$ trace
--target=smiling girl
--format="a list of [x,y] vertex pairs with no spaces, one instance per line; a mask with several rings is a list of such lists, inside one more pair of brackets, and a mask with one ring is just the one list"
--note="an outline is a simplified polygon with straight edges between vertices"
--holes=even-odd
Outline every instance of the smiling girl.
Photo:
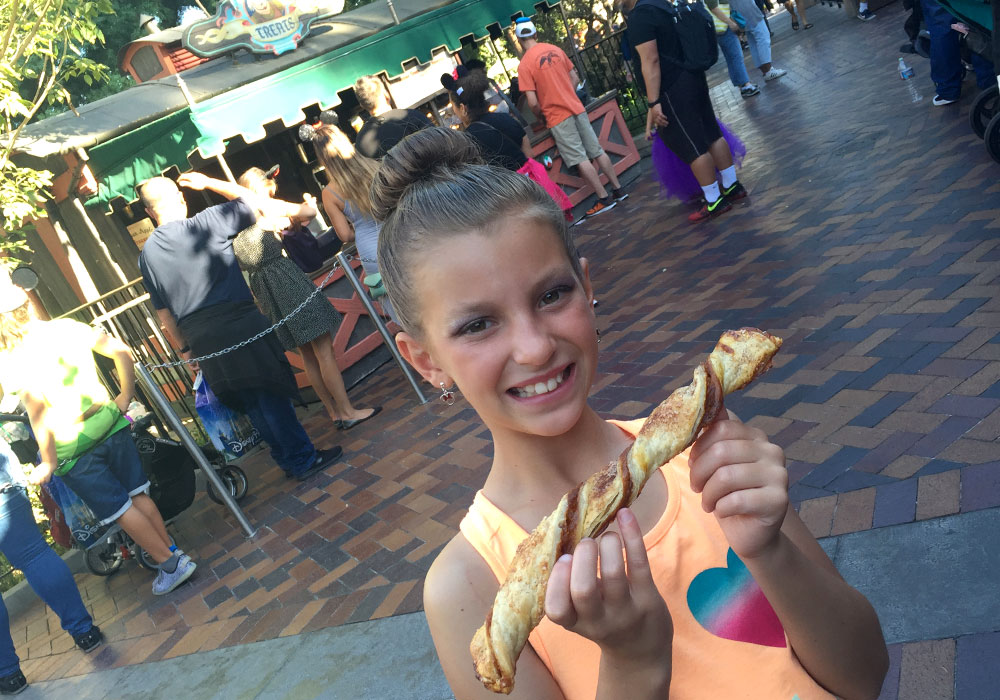
[[[458,700],[495,697],[475,677],[468,643],[487,615],[517,545],[554,508],[562,495],[616,458],[629,445],[644,421],[612,422],[599,417],[587,401],[598,367],[597,339],[588,262],[578,257],[559,208],[538,185],[512,172],[481,164],[474,141],[448,129],[428,129],[406,138],[385,157],[372,185],[373,212],[383,223],[378,256],[383,278],[404,331],[396,337],[402,354],[424,377],[445,392],[455,384],[492,433],[495,459],[457,535],[433,563],[423,588],[426,614],[441,665]],[[789,504],[783,452],[761,432],[732,418],[714,423],[693,446],[654,475],[632,507],[619,512],[614,532],[581,543],[553,567],[546,592],[545,615],[518,660],[514,698],[699,698],[876,698],[887,668],[887,653],[876,615],[865,597],[846,584]]]

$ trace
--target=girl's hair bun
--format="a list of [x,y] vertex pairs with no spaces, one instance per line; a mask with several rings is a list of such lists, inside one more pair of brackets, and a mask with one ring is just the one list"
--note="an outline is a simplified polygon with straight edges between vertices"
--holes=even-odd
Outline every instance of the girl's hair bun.
[[429,127],[408,136],[401,141],[385,155],[372,183],[371,196],[374,217],[382,222],[396,209],[409,189],[421,183],[429,184],[447,179],[449,175],[464,166],[484,163],[480,151],[475,141],[464,133],[441,127]]

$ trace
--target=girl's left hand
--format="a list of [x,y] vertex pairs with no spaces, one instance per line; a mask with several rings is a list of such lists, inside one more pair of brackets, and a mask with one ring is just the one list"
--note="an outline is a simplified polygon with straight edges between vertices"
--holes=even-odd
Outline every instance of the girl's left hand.
[[709,426],[693,445],[690,455],[690,475],[692,490],[701,494],[704,511],[714,513],[734,553],[743,559],[757,557],[778,541],[778,535],[788,508],[788,478],[783,450],[769,441],[765,433],[734,419],[722,419]]

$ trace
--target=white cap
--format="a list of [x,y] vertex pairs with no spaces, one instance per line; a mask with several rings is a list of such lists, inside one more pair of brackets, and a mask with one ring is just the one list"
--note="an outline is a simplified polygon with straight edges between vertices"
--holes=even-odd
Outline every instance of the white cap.
[[534,36],[536,33],[536,28],[532,21],[528,18],[519,18],[515,23],[515,36],[518,38],[526,38]]
[[27,296],[23,289],[13,284],[7,269],[0,265],[0,313],[6,313],[15,310],[27,302]]

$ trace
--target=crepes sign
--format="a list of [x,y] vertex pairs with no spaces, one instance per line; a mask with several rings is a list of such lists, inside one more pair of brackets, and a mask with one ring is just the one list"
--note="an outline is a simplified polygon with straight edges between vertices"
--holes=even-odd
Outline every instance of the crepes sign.
[[241,48],[257,53],[271,53],[278,55],[296,48],[301,40],[308,34],[310,27],[316,20],[338,14],[343,10],[344,0],[222,0],[214,17],[190,24],[185,28],[182,38],[183,47],[200,57],[213,57]]

